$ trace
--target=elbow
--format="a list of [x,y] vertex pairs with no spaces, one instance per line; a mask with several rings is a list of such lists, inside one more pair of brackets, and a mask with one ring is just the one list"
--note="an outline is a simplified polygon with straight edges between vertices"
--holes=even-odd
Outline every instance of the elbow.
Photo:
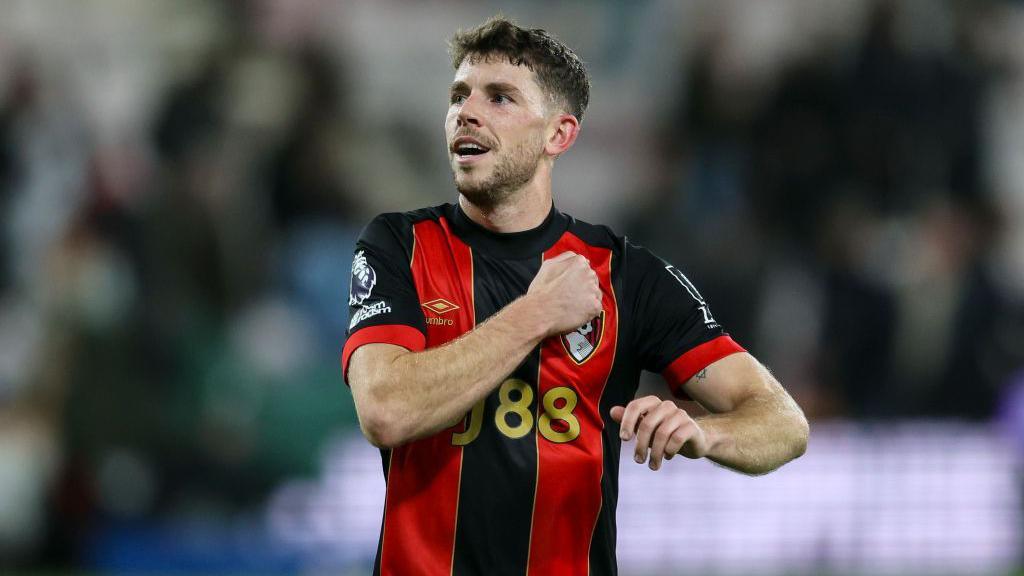
[[401,435],[384,421],[365,419],[360,419],[360,428],[365,438],[374,446],[380,449],[392,449],[404,443],[402,440]]
[[[402,414],[402,410],[380,392],[385,387],[370,385],[353,387],[356,412],[361,431],[366,439],[374,446],[381,449],[392,449],[409,441],[411,432],[402,422],[409,421]],[[356,389],[363,392],[356,394]]]
[[357,408],[360,428],[364,436],[374,446],[381,449],[392,449],[406,443],[411,439],[408,430],[399,424],[402,420],[394,410],[388,409],[384,404],[373,404]]
[[408,442],[405,433],[395,423],[395,419],[387,416],[383,410],[372,410],[370,414],[364,415],[360,413],[359,422],[362,433],[371,444],[380,449],[392,449]]

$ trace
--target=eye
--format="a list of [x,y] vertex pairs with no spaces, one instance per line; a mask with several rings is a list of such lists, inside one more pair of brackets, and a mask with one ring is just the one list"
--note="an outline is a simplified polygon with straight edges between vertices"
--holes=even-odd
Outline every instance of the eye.
[[466,97],[464,94],[458,93],[452,93],[450,97],[450,104],[460,104],[465,101]]
[[514,101],[505,94],[499,93],[493,96],[492,100],[497,103],[501,104],[510,103]]

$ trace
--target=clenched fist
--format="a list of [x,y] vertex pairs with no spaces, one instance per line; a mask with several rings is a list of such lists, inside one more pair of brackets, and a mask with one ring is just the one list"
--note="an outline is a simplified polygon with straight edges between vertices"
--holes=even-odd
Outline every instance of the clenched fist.
[[578,328],[599,315],[602,309],[602,295],[597,276],[586,257],[572,252],[565,252],[549,260],[544,261],[528,289],[526,297],[532,299],[548,322],[547,336],[562,334]]
[[650,459],[648,464],[651,470],[659,470],[663,459],[670,459],[678,453],[693,459],[704,457],[709,449],[709,441],[699,424],[674,402],[653,396],[648,396],[630,401],[625,407],[616,406],[611,409],[611,417],[620,424],[620,438],[627,441],[636,437],[635,459],[637,463],[643,463],[648,460],[648,450]]

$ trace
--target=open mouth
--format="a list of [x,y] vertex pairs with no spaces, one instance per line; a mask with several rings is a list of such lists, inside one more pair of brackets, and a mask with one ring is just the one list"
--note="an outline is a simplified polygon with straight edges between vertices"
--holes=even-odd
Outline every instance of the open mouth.
[[456,147],[456,154],[462,156],[473,156],[480,155],[486,153],[488,149],[483,148],[475,144],[467,144]]
[[452,150],[460,163],[470,162],[486,154],[490,149],[474,139],[466,137],[462,137],[455,140],[453,144]]

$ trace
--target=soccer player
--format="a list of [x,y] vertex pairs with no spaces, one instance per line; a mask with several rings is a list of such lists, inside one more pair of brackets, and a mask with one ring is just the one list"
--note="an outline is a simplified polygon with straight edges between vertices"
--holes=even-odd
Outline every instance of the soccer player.
[[[350,293],[351,324],[341,364],[353,396],[363,434],[381,450],[386,486],[386,500],[374,575],[616,575],[616,511],[620,442],[635,442],[635,460],[656,470],[676,455],[707,459],[748,474],[767,473],[805,452],[809,428],[801,410],[768,371],[724,332],[698,290],[681,271],[608,229],[579,221],[554,209],[550,178],[556,159],[574,144],[589,99],[589,78],[580,58],[544,30],[526,30],[497,17],[450,41],[455,73],[445,125],[450,162],[459,196],[458,203],[378,216],[364,230],[355,250]],[[652,396],[634,399],[641,369],[661,373],[676,396],[693,398],[710,412],[694,419],[675,403]],[[680,542],[691,528],[680,518]]]

